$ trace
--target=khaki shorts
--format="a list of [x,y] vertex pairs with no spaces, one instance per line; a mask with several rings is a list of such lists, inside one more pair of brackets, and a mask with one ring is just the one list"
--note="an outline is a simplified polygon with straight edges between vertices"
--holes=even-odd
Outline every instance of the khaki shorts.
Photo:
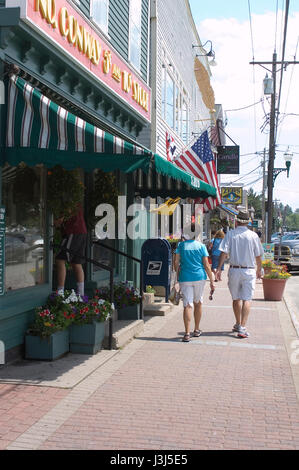
[[228,286],[233,300],[251,300],[254,294],[256,278],[256,273],[255,269],[230,268],[228,274]]
[[192,306],[194,302],[196,303],[201,302],[202,304],[203,300],[203,293],[206,280],[199,280],[201,281],[185,282],[180,282],[180,287],[181,293],[183,297],[183,306],[185,307],[188,305]]

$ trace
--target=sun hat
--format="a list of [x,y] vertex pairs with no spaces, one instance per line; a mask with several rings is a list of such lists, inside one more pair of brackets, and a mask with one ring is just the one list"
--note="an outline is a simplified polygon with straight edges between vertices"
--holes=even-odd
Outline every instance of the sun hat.
[[250,217],[248,212],[246,211],[239,211],[237,217],[236,216],[236,221],[242,224],[248,224],[250,220]]

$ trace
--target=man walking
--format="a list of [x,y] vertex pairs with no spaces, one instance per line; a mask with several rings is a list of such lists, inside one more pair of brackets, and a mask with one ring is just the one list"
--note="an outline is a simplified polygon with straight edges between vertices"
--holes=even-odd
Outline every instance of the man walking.
[[[250,218],[248,212],[239,211],[236,220],[237,228],[227,233],[219,248],[221,252],[219,263],[216,273],[217,280],[221,278],[221,269],[225,260],[229,255],[230,265],[228,276],[228,285],[233,301],[233,309],[236,320],[233,330],[238,333],[238,337],[245,338],[249,336],[246,325],[250,311],[251,300],[255,289],[255,284],[256,278],[261,279],[261,261],[263,253],[263,249],[259,238],[257,234],[247,228]],[[257,268],[255,273],[255,263]]]

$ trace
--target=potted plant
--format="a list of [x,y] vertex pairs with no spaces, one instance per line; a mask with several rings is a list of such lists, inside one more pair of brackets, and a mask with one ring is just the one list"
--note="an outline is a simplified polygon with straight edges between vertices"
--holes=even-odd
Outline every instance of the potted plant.
[[148,305],[153,303],[154,301],[154,296],[156,292],[154,288],[152,286],[148,285],[147,287],[146,285],[146,292],[143,293],[143,297],[144,305]]
[[103,299],[96,295],[95,297],[90,299],[86,296],[81,297],[72,291],[71,295],[65,300],[70,303],[74,316],[72,324],[70,327],[70,352],[84,354],[95,354],[101,350],[103,341],[105,336],[106,320],[111,316],[115,306],[107,300]]
[[48,360],[55,360],[69,352],[69,333],[68,329],[74,317],[74,313],[72,310],[70,305],[65,305],[61,303],[52,303],[49,297],[47,304],[36,309],[34,322],[27,331],[25,337],[25,355],[26,359]]
[[264,275],[269,274],[272,269],[276,269],[277,267],[277,266],[272,260],[268,259],[269,260],[263,260],[262,263],[262,267],[264,271]]
[[[140,301],[141,297],[138,289],[129,285],[127,281],[125,282],[120,282],[113,285],[113,290],[115,306],[117,311],[118,320],[135,320],[139,318],[140,306]],[[103,287],[96,290],[96,295],[104,299],[108,300],[110,297],[109,287]]]
[[292,276],[287,272],[286,266],[279,266],[275,265],[275,268],[271,269],[271,271],[264,275],[262,279],[263,284],[264,296],[264,300],[279,301],[282,299],[285,286],[287,279]]

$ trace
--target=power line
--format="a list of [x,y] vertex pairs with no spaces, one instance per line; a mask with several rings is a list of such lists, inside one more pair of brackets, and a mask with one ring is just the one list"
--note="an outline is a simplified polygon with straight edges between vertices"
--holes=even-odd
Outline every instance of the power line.
[[[253,36],[252,19],[250,3],[250,0],[248,0],[249,19],[250,23],[251,44],[252,52],[252,59],[254,63],[254,49]],[[257,147],[257,126],[256,113],[256,109],[254,106],[254,126],[255,146],[255,150]],[[255,92],[255,86],[256,82],[255,77],[255,69],[253,66],[253,73],[252,71],[253,77],[253,98],[254,102],[256,101]]]
[[[288,24],[289,6],[289,0],[286,0],[285,14],[284,31],[283,39],[282,56],[282,63],[284,62],[285,54],[286,42],[287,28]],[[278,98],[277,111],[277,116],[279,115],[279,111],[281,96],[282,87],[283,75],[284,68],[282,64],[281,70],[280,81]],[[277,136],[278,120],[279,119],[276,119],[275,138],[275,140]]]
[[[288,103],[291,86],[292,81],[295,68],[295,64],[294,63],[292,70],[290,79],[289,84],[285,106],[284,110],[286,113],[287,105]],[[299,37],[298,35],[297,42],[295,50],[294,61],[296,61],[296,57],[298,48],[299,41]],[[282,126],[281,125],[279,132],[279,134],[278,139],[281,133],[281,130]],[[289,113],[291,115],[295,115],[297,114]]]
[[250,105],[244,106],[246,107],[236,108],[238,109],[225,110],[225,112],[229,112],[238,111],[249,108],[250,107],[252,107],[264,101],[262,97],[260,100]]

